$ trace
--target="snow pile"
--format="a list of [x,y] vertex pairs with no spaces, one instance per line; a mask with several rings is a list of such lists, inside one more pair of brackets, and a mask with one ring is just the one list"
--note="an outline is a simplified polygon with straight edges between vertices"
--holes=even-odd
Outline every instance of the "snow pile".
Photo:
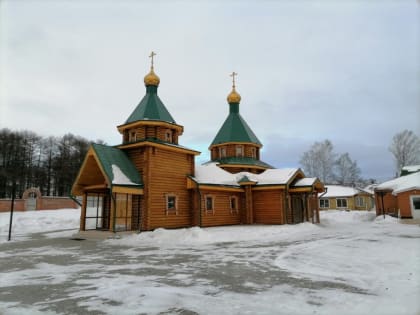
[[[14,212],[13,216],[12,231],[12,239],[18,238],[32,233],[36,233],[58,231],[73,229],[77,229],[79,227],[80,217],[80,209],[63,209],[59,210],[51,210],[20,212]],[[0,213],[0,242],[6,241],[9,228],[10,212],[6,213]]]
[[297,235],[308,235],[319,230],[319,226],[307,222],[295,225],[244,225],[213,227],[203,228],[197,227],[171,230],[160,228],[150,232],[142,232],[139,234],[124,236],[119,239],[111,239],[106,241],[113,245],[130,246],[140,246],[147,245],[164,247],[183,246],[190,246],[202,244],[210,244],[230,242],[241,242],[245,241],[249,242],[258,241],[285,241]]
[[369,222],[374,221],[376,217],[376,213],[373,211],[356,211],[334,210],[329,210],[327,211],[320,211],[320,220],[323,225],[329,224],[327,225],[344,224],[351,224],[363,222]]

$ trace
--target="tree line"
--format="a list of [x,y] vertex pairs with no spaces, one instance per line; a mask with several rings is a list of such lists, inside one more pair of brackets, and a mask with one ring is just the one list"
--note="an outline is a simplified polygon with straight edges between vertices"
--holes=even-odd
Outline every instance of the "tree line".
[[[304,152],[300,159],[300,163],[307,176],[319,178],[323,182],[329,184],[336,184],[352,186],[361,186],[369,183],[373,183],[373,179],[368,180],[361,178],[361,171],[357,164],[357,160],[352,160],[348,152],[339,155],[334,151],[334,147],[331,141],[327,139],[322,142],[315,142],[308,151]],[[411,165],[420,164],[420,139],[413,131],[405,130],[395,134],[388,149],[393,155],[395,166],[396,178],[401,173],[401,169],[405,166]]]
[[67,134],[61,137],[44,137],[30,131],[15,131],[5,128],[0,130],[0,198],[11,198],[13,190],[15,191],[15,197],[19,198],[28,187],[38,187],[43,195],[58,196],[69,196],[72,185],[86,154],[89,147],[92,142],[82,137],[71,134]]

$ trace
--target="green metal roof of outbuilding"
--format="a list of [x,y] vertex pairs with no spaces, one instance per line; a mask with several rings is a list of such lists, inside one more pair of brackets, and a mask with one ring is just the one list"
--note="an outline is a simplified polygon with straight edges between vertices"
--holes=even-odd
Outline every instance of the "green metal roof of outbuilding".
[[255,143],[256,144],[261,145],[261,143],[246,122],[242,117],[239,112],[239,103],[230,103],[230,111],[228,116],[221,128],[212,142],[211,145],[215,145],[224,143],[233,142]]
[[[131,161],[125,153],[125,152],[117,148],[99,144],[91,144],[108,178],[109,182],[115,185],[125,185],[144,186],[140,175],[138,171]],[[115,172],[115,165],[123,174],[129,181],[121,181],[121,178],[117,178]]]
[[174,119],[166,108],[162,101],[160,99],[157,94],[157,86],[146,86],[146,94],[129,117],[124,124],[128,124],[136,121],[147,120],[162,121],[172,123],[176,123]]

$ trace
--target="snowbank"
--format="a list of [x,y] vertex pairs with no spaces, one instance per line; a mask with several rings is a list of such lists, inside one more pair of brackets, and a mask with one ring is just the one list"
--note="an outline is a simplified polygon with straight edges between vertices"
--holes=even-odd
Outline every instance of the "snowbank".
[[[76,229],[79,227],[80,217],[80,209],[61,209],[59,210],[46,210],[36,211],[14,212],[13,216],[12,231],[12,239],[23,237],[33,233],[59,231],[72,229]],[[10,213],[0,213],[0,242],[7,241],[8,230],[9,228]]]

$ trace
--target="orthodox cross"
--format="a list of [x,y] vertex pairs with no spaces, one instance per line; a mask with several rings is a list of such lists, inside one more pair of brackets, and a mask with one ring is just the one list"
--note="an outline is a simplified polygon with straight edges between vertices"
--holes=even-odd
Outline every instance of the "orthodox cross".
[[232,78],[233,84],[233,88],[235,88],[235,76],[238,75],[236,72],[232,72],[230,75]]
[[151,57],[151,68],[153,69],[154,64],[154,60],[153,59],[155,55],[156,57],[156,53],[152,51],[149,57],[150,59]]

